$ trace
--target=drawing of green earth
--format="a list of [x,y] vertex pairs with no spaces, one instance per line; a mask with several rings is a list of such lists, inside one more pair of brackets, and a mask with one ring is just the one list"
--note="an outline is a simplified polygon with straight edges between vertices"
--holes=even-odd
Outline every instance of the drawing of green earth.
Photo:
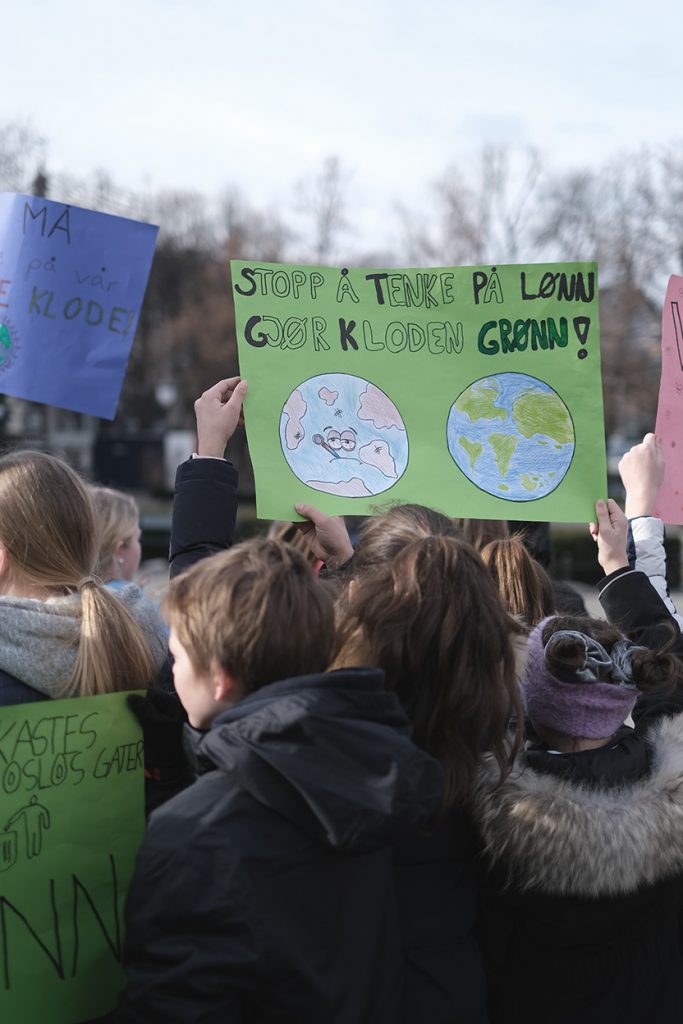
[[571,415],[561,398],[548,384],[528,375],[510,372],[495,374],[475,381],[462,391],[450,409],[447,426],[448,449],[457,465],[471,482],[488,494],[514,501],[532,501],[548,495],[560,484],[569,469],[575,449],[575,435]]
[[12,348],[12,337],[9,329],[4,323],[0,322],[0,366],[9,362],[9,358]]

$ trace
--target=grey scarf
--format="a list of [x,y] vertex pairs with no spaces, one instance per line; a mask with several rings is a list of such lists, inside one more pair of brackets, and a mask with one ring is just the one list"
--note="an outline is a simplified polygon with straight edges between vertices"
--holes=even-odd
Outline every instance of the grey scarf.
[[[54,597],[44,601],[38,599],[0,596],[0,668],[34,689],[52,698],[63,696],[71,678],[76,660],[80,627],[80,596],[74,595]],[[131,584],[116,590],[115,599],[122,601],[139,624],[150,647],[155,668],[159,673],[167,658],[167,631],[157,606],[147,598],[138,586]]]

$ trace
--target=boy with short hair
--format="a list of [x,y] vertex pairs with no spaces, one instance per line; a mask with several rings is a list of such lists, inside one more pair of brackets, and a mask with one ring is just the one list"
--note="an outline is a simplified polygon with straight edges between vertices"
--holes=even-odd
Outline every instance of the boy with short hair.
[[326,673],[334,636],[333,601],[300,553],[277,541],[254,540],[203,561],[172,582],[166,606],[171,632],[175,685],[193,727],[208,730],[198,747],[199,778],[154,814],[140,852],[128,900],[126,954],[128,981],[117,1019],[128,1022],[328,1024],[390,1024],[399,1019],[402,965],[395,906],[391,843],[425,823],[441,801],[442,779],[439,766],[410,742],[408,723],[394,695],[384,691],[381,671],[354,669]]

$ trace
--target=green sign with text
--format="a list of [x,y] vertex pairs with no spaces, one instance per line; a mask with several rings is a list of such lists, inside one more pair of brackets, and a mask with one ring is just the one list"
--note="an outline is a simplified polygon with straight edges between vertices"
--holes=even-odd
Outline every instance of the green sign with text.
[[144,830],[143,742],[140,726],[127,706],[125,693],[105,696],[42,702],[0,708],[0,1019],[25,1024],[76,1024],[104,1014],[114,1008],[123,980],[122,964],[123,908],[135,858]]
[[255,476],[258,515],[267,518],[296,519],[293,503],[306,501],[329,513],[367,514],[388,502],[419,502],[454,516],[506,519],[590,520],[596,498],[607,496],[600,362],[597,269],[595,263],[386,270],[231,262],[241,375],[251,384],[244,410]]

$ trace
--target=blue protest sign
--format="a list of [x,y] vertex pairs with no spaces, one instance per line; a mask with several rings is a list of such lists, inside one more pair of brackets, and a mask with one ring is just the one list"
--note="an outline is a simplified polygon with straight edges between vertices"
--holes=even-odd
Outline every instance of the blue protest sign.
[[31,196],[3,192],[0,196],[0,393],[110,419],[114,416],[148,278],[158,227]]

